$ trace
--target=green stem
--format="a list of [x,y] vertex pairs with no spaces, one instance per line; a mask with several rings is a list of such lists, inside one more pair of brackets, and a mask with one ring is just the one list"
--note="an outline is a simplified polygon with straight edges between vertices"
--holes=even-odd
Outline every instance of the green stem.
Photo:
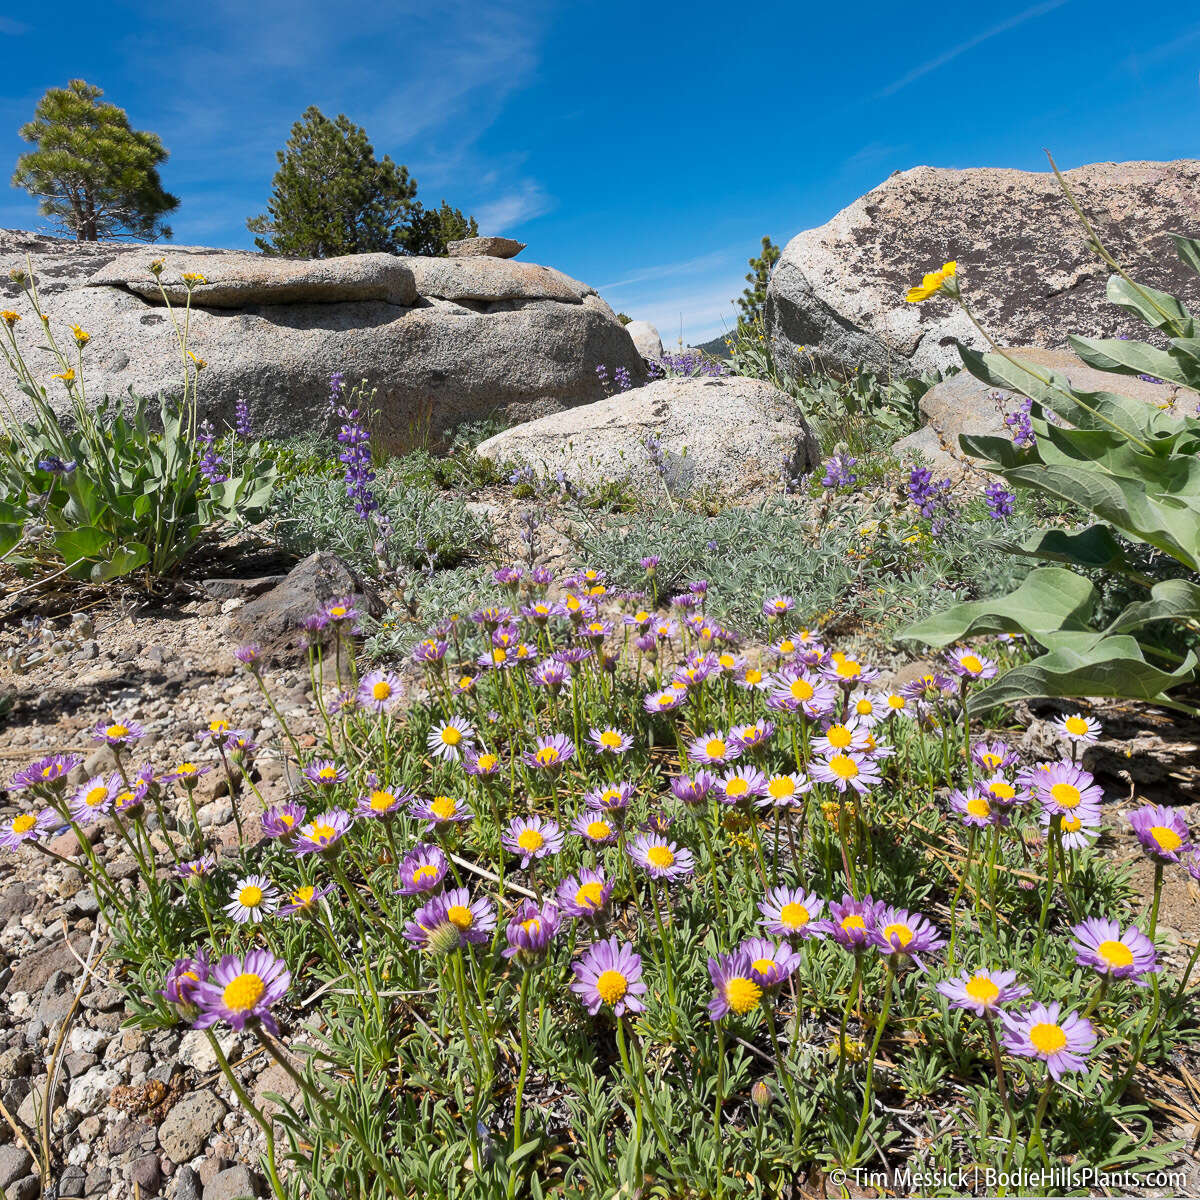
[[890,960],[885,968],[884,997],[868,1059],[863,1103],[858,1125],[846,1165],[850,1168],[856,1163],[860,1144],[868,1121],[872,1096],[875,1059],[890,1010],[894,987],[893,981],[894,969]]

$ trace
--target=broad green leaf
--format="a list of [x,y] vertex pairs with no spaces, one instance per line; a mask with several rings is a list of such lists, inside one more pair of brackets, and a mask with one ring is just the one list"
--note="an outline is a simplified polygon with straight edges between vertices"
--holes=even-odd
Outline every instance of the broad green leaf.
[[971,698],[967,706],[972,713],[979,713],[1003,704],[1043,697],[1116,697],[1169,703],[1164,693],[1193,677],[1196,657],[1190,652],[1180,667],[1172,672],[1161,670],[1146,662],[1136,639],[1125,636],[1101,637],[1083,654],[1061,648],[1011,670]]
[[1064,568],[1048,567],[1033,569],[1016,591],[1004,597],[957,604],[908,627],[899,636],[940,648],[971,636],[1004,633],[1025,634],[1038,641],[1063,629],[1090,632],[1087,623],[1096,601],[1095,589],[1088,580]]
[[1114,633],[1125,632],[1155,620],[1190,620],[1200,622],[1200,586],[1184,579],[1170,579],[1155,584],[1150,590],[1150,599],[1130,604],[1112,623],[1107,632]]
[[1195,387],[1200,380],[1200,371],[1168,352],[1143,342],[1121,339],[1080,338],[1072,335],[1067,338],[1070,346],[1083,361],[1098,370],[1136,376],[1144,374],[1188,387]]
[[92,570],[92,578],[99,582],[105,581],[128,574],[144,566],[149,559],[149,551],[145,545],[135,542],[131,542],[118,547],[107,562],[97,564]]
[[111,536],[102,530],[93,526],[83,526],[58,532],[53,539],[55,547],[66,563],[95,560],[105,556],[111,543]]
[[1200,241],[1177,234],[1171,234],[1179,258],[1195,272],[1200,275]]
[[1119,572],[1126,567],[1125,553],[1107,525],[1094,525],[1073,534],[1060,529],[1047,530],[1021,547],[1007,547],[1011,552],[1050,561],[1072,563],[1083,567]]
[[1163,330],[1175,337],[1191,337],[1195,335],[1194,324],[1190,315],[1182,304],[1176,297],[1144,284],[1132,285],[1122,276],[1113,274],[1108,280],[1106,292],[1108,300],[1124,310],[1141,318],[1155,328]]

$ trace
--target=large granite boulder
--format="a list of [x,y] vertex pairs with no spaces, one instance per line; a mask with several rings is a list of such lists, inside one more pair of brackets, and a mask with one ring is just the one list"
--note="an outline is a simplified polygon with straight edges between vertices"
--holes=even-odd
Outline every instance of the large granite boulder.
[[469,257],[488,256],[506,259],[516,257],[527,245],[511,238],[496,236],[476,236],[465,239],[450,241],[447,247],[447,252],[450,257]]
[[[496,462],[521,462],[547,474],[563,473],[572,482],[587,485],[622,480],[645,492],[661,495],[664,480],[675,495],[707,486],[734,493],[778,483],[785,465],[790,477],[812,470],[820,460],[820,449],[792,398],[765,382],[741,378],[671,377],[583,406],[511,428],[481,443],[477,453]],[[662,474],[653,459],[657,451]]]
[[[991,388],[964,370],[934,385],[923,395],[919,406],[927,422],[923,427],[895,444],[892,451],[902,458],[918,451],[938,476],[953,477],[968,471],[972,461],[962,452],[958,438],[963,434],[1012,437],[1015,426],[1004,419],[1022,412],[1024,399],[1009,391]],[[1071,352],[1033,347],[1016,347],[1008,351],[1018,360],[1053,370],[1073,387],[1084,392],[1104,391],[1128,396],[1167,410],[1195,413],[1200,395],[1166,383],[1101,371],[1086,365]]]
[[174,312],[187,295],[180,276],[193,271],[206,279],[194,286],[188,346],[205,361],[198,390],[201,412],[219,426],[231,421],[238,400],[247,401],[256,433],[283,436],[325,427],[329,376],[340,370],[349,384],[364,379],[376,389],[374,430],[382,446],[398,449],[429,438],[435,441],[458,424],[497,415],[517,422],[599,399],[604,394],[595,367],[626,368],[636,382],[646,379],[643,361],[610,307],[589,287],[552,268],[495,257],[427,258],[374,254],[315,261],[290,260],[206,248],[81,244],[29,234],[0,231],[0,305],[24,314],[15,331],[29,363],[57,406],[67,407],[63,385],[51,378],[59,369],[9,272],[31,260],[41,297],[60,341],[70,345],[70,325],[79,324],[92,336],[84,354],[84,378],[89,397],[180,394],[182,371],[175,330],[149,265],[163,258],[162,277]]
[[[990,168],[959,170],[919,167],[895,174],[819,228],[803,232],[788,242],[771,276],[766,301],[769,334],[776,361],[798,373],[820,360],[841,371],[859,366],[910,373],[960,364],[954,340],[982,349],[983,340],[954,303],[943,297],[912,305],[903,300],[908,288],[948,260],[957,261],[961,286],[979,320],[999,344],[1061,348],[1069,336],[1142,336],[1145,326],[1104,299],[1109,270],[1089,248],[1083,228],[1052,174]],[[1200,280],[1178,260],[1169,233],[1200,234],[1200,160],[1100,163],[1065,172],[1068,183],[1106,245],[1140,282],[1183,296],[1195,311],[1200,309]]]
[[636,320],[629,322],[625,325],[626,331],[632,339],[639,353],[647,360],[660,360],[663,356],[663,346],[659,332],[654,325],[646,321]]

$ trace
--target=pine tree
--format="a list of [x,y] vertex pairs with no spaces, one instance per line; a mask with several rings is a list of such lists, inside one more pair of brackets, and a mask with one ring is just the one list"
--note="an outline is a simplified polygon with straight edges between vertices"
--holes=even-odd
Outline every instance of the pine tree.
[[103,90],[76,78],[65,88],[50,88],[36,106],[34,119],[19,130],[21,138],[36,148],[20,156],[11,182],[39,198],[39,211],[81,242],[130,236],[145,240],[171,237],[171,229],[160,222],[163,216],[177,208],[180,200],[163,189],[157,168],[169,157],[157,134],[132,129],[124,109],[100,100]]
[[466,216],[443,199],[440,208],[426,210],[420,203],[416,202],[403,239],[405,251],[414,255],[443,256],[447,254],[449,242],[477,236],[478,226],[475,218]]
[[761,255],[748,260],[751,271],[744,277],[751,286],[745,289],[737,302],[740,312],[738,318],[738,332],[742,333],[759,322],[764,314],[767,287],[773,267],[780,257],[780,248],[774,244],[769,236],[763,236]]

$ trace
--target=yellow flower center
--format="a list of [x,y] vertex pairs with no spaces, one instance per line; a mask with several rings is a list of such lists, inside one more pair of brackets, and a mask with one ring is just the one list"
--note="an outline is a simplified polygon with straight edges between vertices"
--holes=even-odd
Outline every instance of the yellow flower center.
[[597,840],[601,840],[611,835],[611,827],[608,823],[601,820],[593,820],[587,824],[586,830],[589,837]]
[[999,800],[1010,800],[1014,798],[1016,794],[1016,790],[1008,781],[998,780],[988,784],[988,790],[992,796]]
[[756,1007],[762,997],[762,989],[754,980],[738,976],[730,979],[725,986],[725,998],[731,1010],[738,1015],[742,1015]]
[[885,939],[890,943],[898,943],[900,947],[905,947],[910,943],[913,937],[913,930],[904,923],[897,922],[887,925],[882,931]]
[[106,735],[111,738],[120,738],[128,735],[129,731],[128,727],[122,724],[118,723],[106,727]]
[[374,790],[371,794],[369,803],[372,810],[378,812],[385,812],[391,808],[396,802],[396,798],[395,794],[388,791],[380,790]]
[[1080,791],[1074,785],[1059,782],[1051,786],[1049,790],[1054,801],[1061,808],[1068,809],[1076,807],[1081,801]]
[[838,724],[830,727],[827,732],[826,737],[831,746],[841,749],[849,747],[853,740],[853,733],[847,726]]
[[88,807],[95,807],[103,804],[107,797],[108,793],[107,787],[103,786],[97,786],[88,790],[84,797],[85,803]]
[[324,766],[318,770],[318,777],[323,781],[336,781],[337,777],[337,768],[330,766]]
[[263,892],[261,888],[256,885],[247,885],[241,889],[238,895],[239,903],[243,906],[249,908],[254,908],[261,904],[263,897]]
[[849,780],[858,776],[859,768],[854,759],[847,755],[839,754],[834,756],[829,760],[828,765],[832,772],[840,779]]
[[660,868],[670,867],[675,861],[675,854],[665,845],[657,844],[649,847],[646,857],[653,866]]
[[36,824],[36,819],[33,815],[27,814],[22,814],[13,819],[11,826],[11,831],[16,834],[22,834],[27,832],[34,828]]
[[507,657],[507,651],[502,647],[496,646],[492,652],[492,657],[494,662],[499,663],[506,661]]
[[730,670],[736,665],[736,657],[730,654],[726,653],[718,656],[718,663],[723,670]]
[[973,977],[966,983],[964,990],[967,996],[972,1000],[987,1007],[993,1006],[1000,994],[1000,988],[989,976],[980,974]]
[[260,976],[250,971],[237,976],[225,986],[222,997],[225,1007],[231,1011],[238,1013],[250,1011],[259,1003],[266,991],[266,985]]
[[873,713],[874,705],[869,699],[864,697],[859,699],[855,705],[855,711],[857,715],[864,716],[868,716]]
[[580,886],[576,893],[575,899],[578,906],[593,909],[600,907],[603,897],[603,886],[596,882],[587,882]]
[[339,618],[345,616],[347,609],[343,606],[337,605],[339,606],[333,606],[328,610],[330,617]]
[[890,694],[887,698],[887,703],[890,708],[894,710],[898,710],[903,709],[906,705],[906,698],[898,694]]
[[372,685],[372,696],[375,701],[383,701],[389,698],[393,692],[391,686],[387,681],[381,680]]
[[489,771],[495,768],[498,763],[498,758],[495,754],[489,753],[485,753],[478,756],[476,762],[478,768],[485,771]]
[[810,913],[806,906],[797,902],[789,902],[780,909],[780,923],[788,929],[802,929],[810,922]]
[[1002,756],[990,752],[980,755],[980,762],[983,767],[988,770],[994,771],[999,769],[1003,761]]
[[761,670],[755,668],[751,668],[746,670],[744,678],[746,683],[751,684],[757,684],[761,682],[763,678],[763,674]]
[[840,678],[856,678],[861,672],[861,664],[855,660],[849,659],[844,659],[836,663],[836,672]]
[[991,807],[989,803],[984,797],[974,796],[968,799],[966,806],[967,813],[972,816],[978,818],[987,818],[991,812]]
[[854,931],[865,930],[865,920],[860,914],[850,914],[841,920],[841,926],[844,931],[850,932]]
[[753,961],[752,968],[755,972],[761,975],[769,975],[776,965],[775,960],[768,958],[760,958]]
[[314,822],[309,828],[309,834],[310,838],[313,842],[320,843],[332,840],[337,836],[336,828],[331,824],[324,822]]
[[554,747],[548,746],[540,749],[535,753],[535,758],[538,764],[542,766],[549,766],[555,764],[559,759],[559,751]]
[[792,682],[790,686],[790,693],[793,698],[799,701],[805,701],[809,700],[813,697],[815,690],[812,684],[808,681],[801,678]]
[[452,725],[448,725],[440,732],[440,738],[445,745],[452,747],[457,746],[462,740],[462,732],[456,727]]
[[1034,1048],[1042,1055],[1050,1056],[1062,1050],[1067,1044],[1067,1037],[1063,1029],[1057,1024],[1044,1022],[1033,1025],[1030,1031],[1030,1041]]
[[1064,721],[1064,727],[1067,732],[1073,735],[1080,736],[1086,734],[1089,728],[1087,720],[1081,716],[1076,715],[1067,717]]
[[423,864],[415,869],[412,873],[411,882],[415,885],[420,885],[425,879],[435,879],[438,874],[438,870],[435,866],[428,864]]
[[208,724],[209,731],[214,733],[227,732],[230,728],[230,723],[224,719],[215,719]]
[[1182,839],[1173,829],[1163,826],[1154,826],[1149,829],[1150,834],[1161,849],[1169,852],[1178,849],[1182,843]]
[[983,669],[983,665],[980,659],[976,655],[968,654],[963,656],[959,659],[959,663],[962,668],[972,674],[979,674]]
[[469,929],[473,925],[474,915],[469,907],[461,905],[452,905],[447,910],[447,919],[457,928],[461,930]]
[[628,981],[622,973],[612,968],[601,973],[596,982],[596,990],[602,1001],[611,1006],[623,998],[628,989]]
[[780,799],[795,795],[795,784],[793,779],[788,775],[772,777],[768,784],[768,793],[774,799]]
[[1101,942],[1097,948],[1098,955],[1110,966],[1120,968],[1131,966],[1134,960],[1133,951],[1122,941],[1110,939]]
[[622,744],[622,740],[621,736],[618,732],[611,730],[606,730],[601,735],[599,740],[602,746],[608,749],[618,749]]
[[539,933],[541,928],[541,922],[539,917],[535,916],[521,922],[522,929],[527,933],[534,935]]
[[438,796],[433,799],[430,807],[436,818],[443,821],[448,820],[455,816],[457,811],[457,803],[453,798],[445,796]]
[[1068,832],[1076,832],[1082,828],[1082,819],[1075,814],[1067,813],[1061,819],[1061,830]]
[[286,812],[280,814],[280,820],[284,827],[289,829],[293,827],[296,819],[292,813]]
[[542,834],[536,829],[529,828],[522,831],[516,839],[519,847],[526,852],[535,852],[543,846],[545,840]]
[[308,885],[298,889],[291,894],[290,902],[295,905],[302,908],[308,908],[313,902],[316,894],[315,887]]

